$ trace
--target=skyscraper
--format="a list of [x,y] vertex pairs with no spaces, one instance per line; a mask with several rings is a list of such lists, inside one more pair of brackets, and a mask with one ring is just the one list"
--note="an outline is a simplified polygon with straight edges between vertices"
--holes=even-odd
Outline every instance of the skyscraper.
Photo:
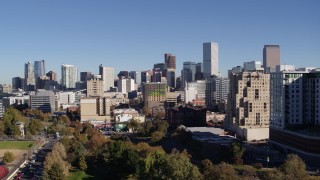
[[129,74],[132,79],[134,79],[136,85],[137,83],[140,87],[140,85],[142,81],[142,75],[141,77],[142,72],[138,71],[130,71]]
[[34,74],[36,80],[38,78],[36,77],[45,76],[45,61],[43,60],[39,61],[35,61],[34,64]]
[[90,72],[80,72],[80,81],[86,82],[87,80],[91,79],[92,75],[92,73]]
[[[265,139],[269,138],[270,107],[270,74],[263,74],[264,69],[260,66],[255,69],[251,68],[236,72],[235,69],[239,69],[239,67],[233,68],[233,70],[229,72],[229,76],[230,82],[229,89],[227,119],[225,122],[225,125],[240,136],[244,138],[248,141]],[[252,63],[252,62],[248,64],[260,64],[258,63]]]
[[166,67],[168,69],[176,69],[176,56],[174,56],[171,54],[166,54],[164,55]]
[[50,70],[47,74],[46,72],[46,76],[49,77],[50,80],[52,81],[56,81],[57,77],[57,74],[55,72],[51,71]]
[[76,66],[72,65],[62,64],[61,69],[61,74],[62,72],[61,79],[61,85],[66,89],[72,89],[76,88],[76,83],[78,79],[78,70]]
[[196,67],[196,63],[194,62],[187,61],[189,62],[183,62],[183,68],[181,72],[181,75],[182,87],[185,87],[185,83],[188,82],[194,81],[195,79]]
[[104,91],[110,91],[110,88],[114,87],[114,78],[115,80],[114,75],[115,77],[114,72],[114,68],[110,67],[106,67],[102,66],[102,63],[99,67],[99,73],[101,76],[104,82]]
[[204,78],[210,78],[211,75],[215,75],[217,76],[219,75],[218,64],[218,43],[210,42],[206,42],[208,43],[203,43],[203,68]]
[[32,63],[28,62],[29,63],[25,63],[25,89],[28,90],[34,90],[35,83],[34,68]]
[[264,68],[266,73],[275,72],[275,69],[277,65],[280,65],[280,46],[278,45],[265,45],[263,49],[263,68]]

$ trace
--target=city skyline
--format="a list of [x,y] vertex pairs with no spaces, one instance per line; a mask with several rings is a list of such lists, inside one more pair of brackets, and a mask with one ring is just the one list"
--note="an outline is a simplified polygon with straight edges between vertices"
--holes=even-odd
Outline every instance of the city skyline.
[[79,68],[79,72],[89,71],[95,74],[99,73],[98,64],[114,67],[116,73],[122,70],[133,71],[139,71],[151,69],[153,64],[163,61],[163,55],[170,52],[176,56],[177,73],[179,73],[185,61],[202,62],[202,42],[214,42],[219,43],[219,70],[225,77],[228,69],[241,64],[242,61],[258,60],[262,62],[263,58],[262,50],[264,45],[271,44],[281,45],[281,64],[293,64],[297,67],[310,66],[319,66],[317,62],[320,58],[318,41],[320,40],[320,22],[318,22],[320,2],[316,1],[303,2],[299,1],[276,1],[260,2],[244,1],[231,3],[219,1],[205,1],[201,3],[180,1],[173,2],[169,1],[153,2],[144,1],[138,2],[109,2],[99,1],[92,3],[83,1],[53,2],[27,1],[29,2],[9,2],[1,3],[0,10],[1,35],[0,58],[7,66],[0,66],[0,84],[11,84],[11,79],[18,76],[23,77],[23,63],[45,59],[47,72],[52,70],[58,74],[58,80],[61,79],[60,65],[65,64],[74,64]]

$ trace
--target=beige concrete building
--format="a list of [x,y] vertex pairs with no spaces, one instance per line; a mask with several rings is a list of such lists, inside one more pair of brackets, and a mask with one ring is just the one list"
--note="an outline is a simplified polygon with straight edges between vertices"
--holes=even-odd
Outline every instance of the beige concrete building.
[[87,97],[102,97],[104,94],[104,81],[100,78],[94,78],[90,80],[87,80]]
[[235,72],[231,71],[229,72],[230,86],[230,91],[228,103],[228,111],[227,120],[225,124],[240,136],[244,138],[249,141],[254,140],[269,139],[270,106],[270,74],[263,74],[263,68],[257,68],[249,70],[245,69],[241,72]]
[[80,103],[81,117],[81,121],[84,122],[89,121],[92,123],[96,122],[97,123],[103,123],[110,120],[110,110],[111,102],[110,100],[106,98],[92,97],[88,97],[86,98],[81,98]]

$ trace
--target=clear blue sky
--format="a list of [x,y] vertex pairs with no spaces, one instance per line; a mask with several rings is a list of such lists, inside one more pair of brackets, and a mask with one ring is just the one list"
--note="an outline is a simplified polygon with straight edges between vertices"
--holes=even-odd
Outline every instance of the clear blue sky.
[[77,65],[80,71],[91,71],[97,74],[99,64],[114,67],[117,73],[121,70],[142,70],[151,69],[154,63],[163,62],[163,53],[171,53],[177,56],[177,66],[180,72],[183,61],[202,61],[202,42],[213,41],[219,43],[219,69],[225,76],[228,69],[251,60],[262,60],[262,50],[264,44],[279,44],[281,48],[281,63],[293,64],[299,67],[304,66],[320,66],[320,0],[299,1],[291,0],[218,0],[189,0],[97,0],[93,1],[87,0],[23,0],[19,1],[0,1],[0,83],[11,83],[11,77],[24,75],[23,68],[25,62],[45,59],[47,63],[47,71],[52,70],[57,72],[60,78],[60,67],[63,63]]

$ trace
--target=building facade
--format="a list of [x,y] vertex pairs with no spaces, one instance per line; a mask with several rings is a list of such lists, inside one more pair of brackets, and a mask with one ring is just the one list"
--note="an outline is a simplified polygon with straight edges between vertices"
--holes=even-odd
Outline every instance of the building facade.
[[219,111],[219,104],[223,102],[227,102],[228,98],[229,90],[229,79],[227,78],[212,76],[211,78],[207,79],[206,84],[206,105],[207,109],[214,111]]
[[171,55],[173,54],[166,53],[165,55],[164,53],[164,57],[167,70],[168,69],[176,69],[176,56]]
[[45,70],[45,60],[40,60],[42,61],[35,61],[34,64],[34,75],[37,80],[37,77],[45,76],[46,71]]
[[115,77],[114,68],[110,67],[106,67],[101,65],[99,67],[99,73],[101,76],[104,82],[104,91],[109,91],[111,90],[109,89],[114,87],[114,81]]
[[55,100],[55,95],[53,91],[37,91],[35,95],[30,95],[30,108],[33,109],[39,109],[43,112],[49,112],[54,113],[52,112],[56,111]]
[[61,85],[62,85],[64,89],[75,89],[76,87],[76,83],[78,79],[78,70],[76,66],[72,65],[63,64],[61,67]]
[[225,124],[228,128],[232,129],[236,134],[249,141],[255,140],[268,139],[269,137],[270,109],[270,75],[263,72],[263,68],[257,68],[259,69],[248,71],[244,70],[236,73],[229,71],[230,86],[229,91],[227,120]]
[[203,43],[203,68],[204,78],[209,78],[213,75],[219,76],[218,63],[218,43],[210,42],[206,42],[208,43]]
[[278,45],[265,45],[263,49],[263,68],[264,68],[266,73],[275,72],[275,69],[277,65],[280,65],[280,46]]
[[159,106],[163,107],[166,99],[166,95],[168,91],[167,86],[165,83],[145,83],[143,89],[143,98],[145,107],[148,108],[149,111],[151,111],[153,107],[159,107]]
[[32,63],[28,62],[27,64],[26,62],[24,67],[25,73],[25,87],[23,87],[27,90],[34,90],[35,86],[35,82],[34,67]]
[[87,97],[103,97],[104,95],[104,85],[103,87],[104,83],[103,80],[102,80],[100,75],[99,75],[100,77],[93,78],[89,80],[86,81],[87,85]]

